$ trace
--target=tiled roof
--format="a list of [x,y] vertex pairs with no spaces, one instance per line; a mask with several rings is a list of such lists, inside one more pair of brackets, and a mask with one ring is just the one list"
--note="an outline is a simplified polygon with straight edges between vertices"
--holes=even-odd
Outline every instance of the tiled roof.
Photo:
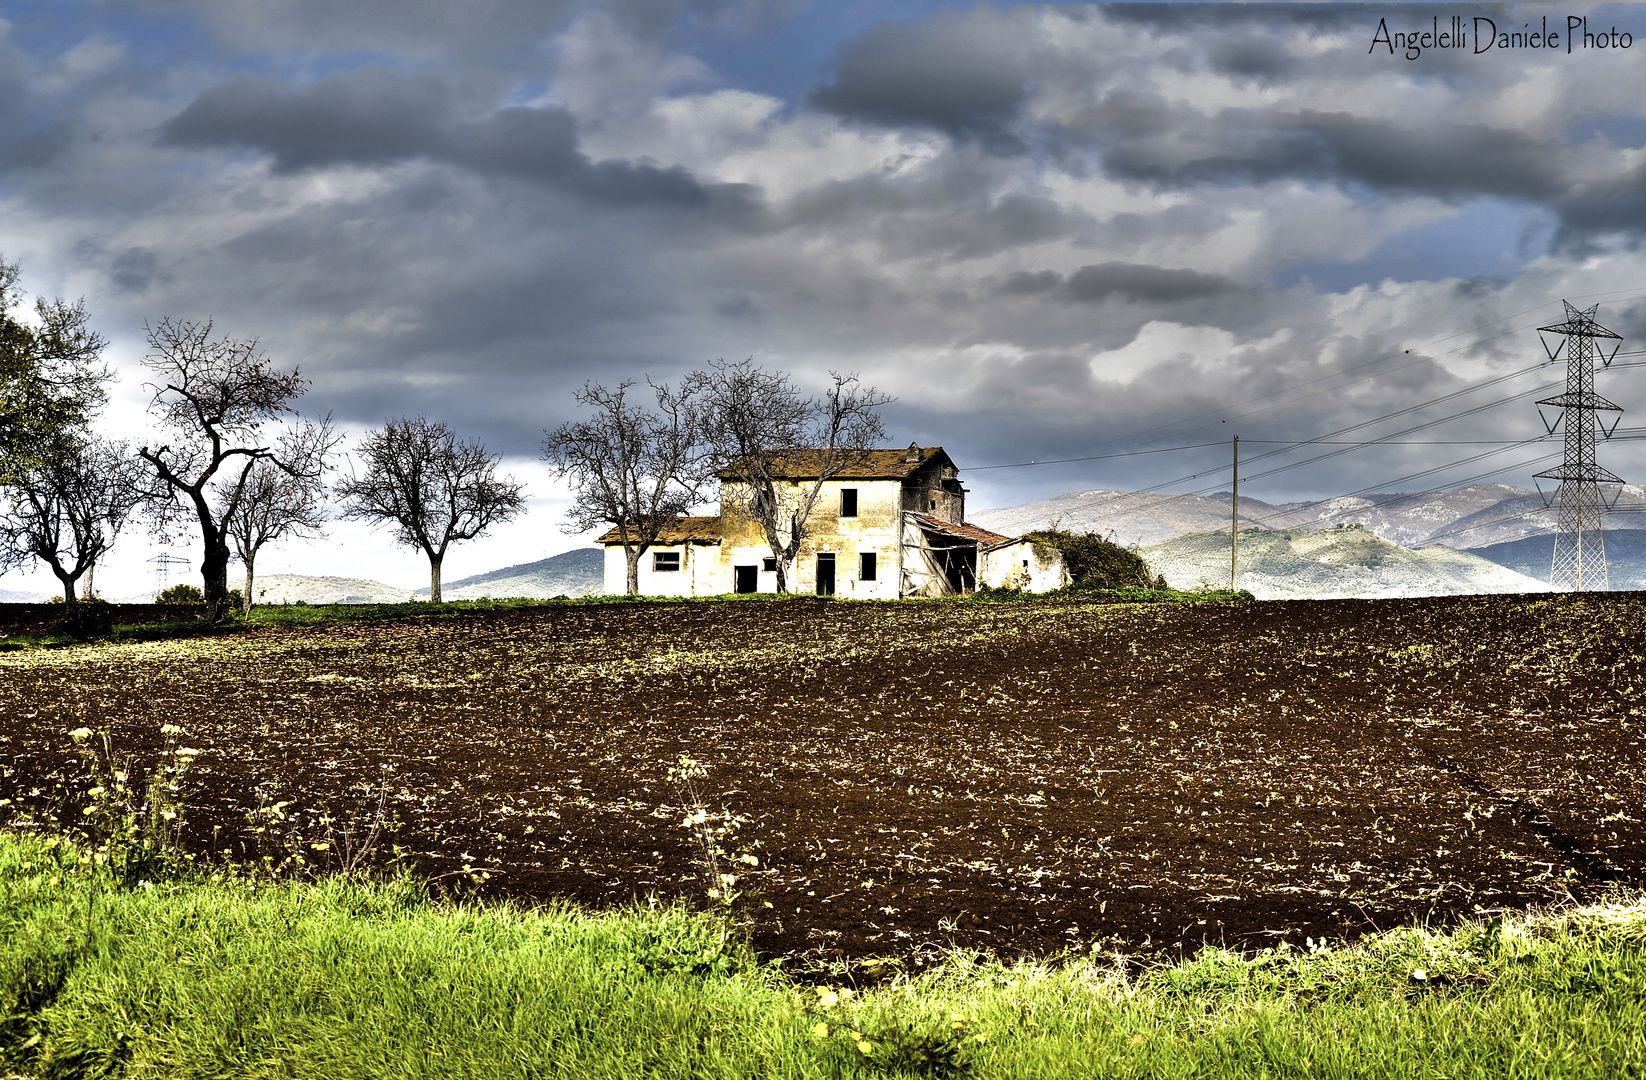
[[[701,543],[719,543],[721,539],[721,518],[717,516],[686,516],[675,519],[661,531],[655,543],[660,544]],[[596,542],[605,545],[613,545],[623,543],[615,526],[598,538]]]
[[[910,448],[892,449],[872,449],[860,452],[851,464],[835,475],[839,479],[903,479],[938,458],[948,465],[953,463],[941,446],[917,448],[918,460],[910,461]],[[807,479],[819,476],[825,449],[790,449],[776,452],[773,475],[784,479]],[[723,479],[736,478],[732,470],[722,470],[719,475]]]
[[924,514],[911,514],[923,530],[962,539],[971,540],[985,547],[1010,542],[1013,538],[991,532],[980,527],[967,523],[958,524],[937,519]]

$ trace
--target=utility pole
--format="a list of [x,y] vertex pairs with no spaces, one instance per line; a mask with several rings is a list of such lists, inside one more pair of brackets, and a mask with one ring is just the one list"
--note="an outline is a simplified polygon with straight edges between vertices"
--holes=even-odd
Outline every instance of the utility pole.
[[1231,502],[1232,508],[1231,551],[1231,593],[1238,590],[1238,448],[1239,438],[1237,433],[1233,438],[1233,481]]
[[[1564,357],[1569,366],[1564,394],[1537,402],[1541,417],[1544,406],[1560,409],[1552,423],[1544,416],[1545,425],[1550,435],[1564,424],[1565,450],[1561,466],[1535,474],[1536,478],[1560,481],[1552,503],[1558,506],[1558,522],[1550,579],[1551,587],[1579,591],[1607,591],[1609,585],[1602,530],[1602,514],[1610,505],[1603,499],[1600,484],[1622,486],[1623,480],[1596,463],[1596,432],[1609,439],[1621,417],[1622,409],[1594,392],[1595,359],[1608,367],[1622,340],[1619,335],[1599,325],[1594,318],[1599,304],[1582,311],[1565,301],[1566,322],[1539,328],[1539,333],[1560,335],[1563,339],[1551,349],[1547,338],[1541,339],[1552,363]],[[1610,428],[1598,422],[1598,411],[1617,413]],[[1596,339],[1610,339],[1616,342],[1606,353]]]

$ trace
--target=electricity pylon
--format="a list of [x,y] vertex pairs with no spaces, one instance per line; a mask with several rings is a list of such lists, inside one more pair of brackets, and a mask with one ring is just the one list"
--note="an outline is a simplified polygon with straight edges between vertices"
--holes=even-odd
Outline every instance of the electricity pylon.
[[[1596,463],[1597,432],[1608,439],[1620,421],[1622,409],[1594,392],[1595,359],[1599,358],[1607,368],[1623,339],[1594,320],[1598,304],[1582,311],[1565,301],[1566,322],[1539,328],[1540,338],[1552,362],[1559,362],[1562,352],[1568,365],[1565,393],[1536,403],[1550,435],[1564,425],[1565,443],[1564,460],[1559,467],[1535,474],[1536,478],[1560,481],[1552,500],[1545,495],[1545,505],[1558,505],[1558,524],[1550,578],[1551,587],[1576,591],[1605,591],[1609,588],[1602,530],[1602,514],[1614,503],[1624,481]],[[1616,414],[1610,427],[1603,425],[1596,414],[1603,411]],[[1545,406],[1560,409],[1552,423],[1542,411]],[[1603,498],[1601,486],[1617,486],[1610,500]],[[1609,353],[1599,343],[1599,339],[1614,340]],[[1546,334],[1560,335],[1552,348]]]

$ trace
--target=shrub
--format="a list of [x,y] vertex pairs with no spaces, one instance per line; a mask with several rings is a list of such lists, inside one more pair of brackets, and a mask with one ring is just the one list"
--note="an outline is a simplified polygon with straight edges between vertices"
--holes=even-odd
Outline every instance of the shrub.
[[[156,597],[155,603],[163,605],[202,605],[205,601],[204,594],[199,587],[186,583],[179,583],[166,589]],[[239,589],[230,589],[227,595],[227,609],[231,611],[243,610],[245,606],[243,592]]]
[[1079,589],[1139,587],[1150,589],[1168,588],[1163,577],[1152,574],[1142,557],[1093,533],[1076,534],[1060,528],[1029,533],[1026,538],[1056,548],[1062,556],[1073,587]]
[[112,614],[108,605],[100,602],[79,602],[65,608],[64,617],[59,624],[61,631],[70,636],[81,640],[98,636],[106,636],[112,632]]
[[158,594],[155,600],[156,604],[171,605],[204,604],[204,593],[199,587],[186,583],[179,583],[168,588]]

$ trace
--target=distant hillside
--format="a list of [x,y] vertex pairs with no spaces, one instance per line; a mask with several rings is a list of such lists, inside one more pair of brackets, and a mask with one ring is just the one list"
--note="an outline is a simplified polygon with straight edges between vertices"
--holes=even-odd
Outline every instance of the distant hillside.
[[[1134,547],[1186,534],[1228,529],[1230,518],[1229,496],[1178,496],[1150,493],[1132,493],[1114,488],[1069,492],[1047,500],[1013,507],[988,509],[967,513],[973,523],[1004,535],[1017,536],[1039,529],[1057,527],[1078,533],[1091,532],[1110,537],[1123,547]],[[1251,527],[1284,510],[1257,500],[1241,499],[1242,528]]]
[[50,598],[45,594],[34,592],[28,592],[0,589],[0,603],[32,603],[45,602]]
[[[1638,529],[1613,530],[1609,521],[1603,539],[1608,566],[1608,579],[1611,590],[1646,590],[1646,532]],[[1555,534],[1549,533],[1489,546],[1469,549],[1470,553],[1483,557],[1518,572],[1546,582],[1550,576]]]
[[[1360,524],[1373,534],[1412,549],[1434,544],[1460,549],[1478,549],[1552,531],[1555,518],[1536,491],[1499,484],[1473,484],[1446,492],[1388,493],[1281,504],[1241,498],[1241,528],[1314,529]],[[1067,529],[1110,535],[1123,546],[1145,545],[1189,533],[1228,531],[1231,499],[1228,491],[1206,496],[1179,496],[1098,489],[1068,493],[1035,503],[976,511],[969,515],[977,525],[1012,536],[1058,524]],[[1607,522],[1619,532],[1646,529],[1646,514],[1626,514]],[[1646,487],[1625,485],[1618,506],[1646,508]]]
[[[413,599],[411,590],[371,580],[344,577],[285,574],[257,576],[254,582],[256,604],[274,604],[304,602],[311,604],[401,603]],[[230,571],[229,588],[243,588],[245,578]]]
[[[1434,545],[1415,551],[1387,541],[1362,528],[1278,531],[1242,530],[1240,537],[1240,586],[1261,599],[1317,598],[1362,598],[1548,591],[1547,584],[1479,556]],[[1200,533],[1145,546],[1138,553],[1174,587],[1191,589],[1204,585],[1226,588],[1229,579],[1230,537],[1227,531],[1220,533]]]
[[[520,597],[541,598],[596,595],[603,591],[603,549],[590,547],[578,549],[532,563],[520,564],[442,584],[442,599],[464,599]],[[426,598],[430,591],[426,586],[416,591],[419,597]]]

